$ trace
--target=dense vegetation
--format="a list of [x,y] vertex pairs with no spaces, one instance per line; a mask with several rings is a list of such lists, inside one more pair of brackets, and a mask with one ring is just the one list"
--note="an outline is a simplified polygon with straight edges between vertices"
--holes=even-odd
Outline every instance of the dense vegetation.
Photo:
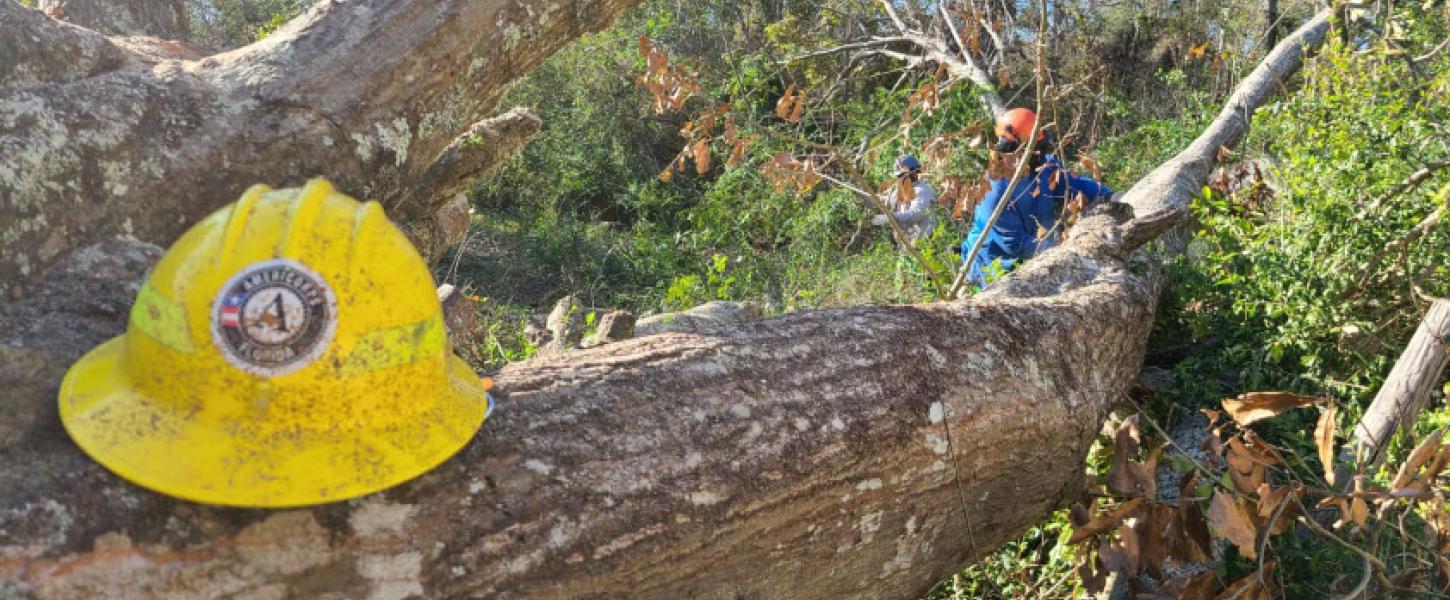
[[[948,133],[980,131],[987,123],[970,85],[958,83],[928,112],[913,94],[938,80],[932,65],[910,66],[888,55],[822,51],[893,30],[878,4],[851,2],[648,2],[612,27],[568,47],[511,90],[503,105],[530,105],[546,127],[522,152],[476,187],[474,225],[461,249],[445,260],[439,274],[481,297],[491,335],[478,348],[493,365],[526,357],[534,350],[522,334],[524,315],[574,293],[588,306],[628,308],[642,313],[682,309],[711,299],[758,300],[772,313],[864,303],[926,301],[934,296],[927,271],[952,269],[965,227],[946,215],[917,262],[898,250],[886,229],[868,226],[872,208],[848,188],[823,182],[808,189],[779,188],[765,170],[778,154],[838,156],[836,175],[848,164],[873,185],[886,181],[892,160]],[[1171,375],[1170,384],[1141,400],[1142,417],[1171,430],[1205,407],[1244,391],[1280,389],[1329,398],[1341,431],[1355,423],[1421,316],[1428,296],[1450,296],[1450,234],[1443,225],[1406,239],[1414,226],[1450,205],[1450,53],[1450,7],[1442,0],[1361,12],[1277,101],[1254,116],[1253,132],[1194,205],[1196,221],[1189,252],[1172,266],[1171,286],[1160,307],[1149,363]],[[1260,5],[1241,2],[1191,3],[1141,0],[1110,5],[1052,2],[1050,7],[1020,4],[995,17],[1011,22],[992,31],[1009,41],[992,69],[1011,105],[1034,104],[1033,39],[1048,34],[1045,111],[1059,125],[1068,158],[1093,157],[1108,184],[1123,190],[1201,131],[1233,85],[1273,42]],[[1080,593],[1066,510],[938,590],[939,597],[1065,597]],[[1358,558],[1345,548],[1312,539],[1283,540],[1277,577],[1288,597],[1323,597],[1338,573],[1358,573]],[[268,3],[217,1],[192,9],[199,39],[218,45],[242,44],[304,8],[305,1],[277,0]],[[725,101],[740,136],[758,136],[735,165],[725,165],[731,148],[714,147],[712,165],[662,177],[688,141],[679,134],[688,121]],[[1318,481],[1313,411],[1298,411],[1254,427],[1265,439],[1305,458],[1274,473],[1277,481]],[[656,111],[650,95],[635,79],[647,70],[640,37],[665,50],[701,87],[679,110]],[[971,133],[950,139],[951,152],[928,156],[927,177],[939,186],[949,174],[975,180],[987,159]],[[1450,422],[1441,393],[1405,441],[1411,442]],[[808,90],[800,120],[780,119],[773,109],[790,89]],[[1218,569],[1225,582],[1253,571],[1255,564],[1228,548]],[[1274,29],[1287,31],[1313,7],[1285,2]],[[1088,470],[1106,477],[1113,441],[1107,437]],[[1411,543],[1389,539],[1376,547],[1389,554]],[[1402,461],[1409,448],[1395,447],[1389,464]],[[1411,186],[1401,184],[1422,169],[1429,174]],[[1391,560],[1396,569],[1413,562],[1401,555]]]

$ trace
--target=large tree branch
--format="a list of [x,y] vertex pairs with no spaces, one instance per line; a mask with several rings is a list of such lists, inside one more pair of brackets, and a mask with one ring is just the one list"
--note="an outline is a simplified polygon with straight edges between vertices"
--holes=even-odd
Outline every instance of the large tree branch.
[[[0,155],[8,157],[0,178],[0,250],[0,281],[30,283],[44,265],[66,251],[122,233],[166,245],[188,224],[234,198],[250,184],[292,185],[322,174],[352,193],[381,200],[396,220],[425,223],[448,199],[457,179],[426,186],[439,192],[426,200],[415,192],[419,182],[449,172],[456,176],[480,172],[504,157],[499,151],[470,154],[466,169],[433,166],[440,159],[459,167],[449,144],[488,115],[507,86],[577,35],[605,27],[617,13],[638,0],[607,0],[561,4],[547,0],[425,0],[320,2],[311,11],[254,45],[198,60],[147,58],[46,89],[0,88]],[[11,1],[0,15],[19,18]]]

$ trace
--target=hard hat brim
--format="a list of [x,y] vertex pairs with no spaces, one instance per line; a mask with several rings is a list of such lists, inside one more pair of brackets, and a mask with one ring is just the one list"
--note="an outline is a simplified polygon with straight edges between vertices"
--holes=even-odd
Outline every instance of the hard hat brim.
[[467,445],[483,422],[492,402],[478,377],[464,361],[448,353],[449,387],[440,398],[434,398],[436,417],[411,428],[363,429],[326,436],[276,436],[258,440],[254,432],[196,420],[192,411],[151,401],[134,383],[125,364],[125,336],[119,336],[93,349],[69,370],[59,392],[60,419],[69,434],[85,453],[126,480],[164,494],[201,503],[227,506],[279,508],[315,505],[357,497],[407,481],[444,462]]

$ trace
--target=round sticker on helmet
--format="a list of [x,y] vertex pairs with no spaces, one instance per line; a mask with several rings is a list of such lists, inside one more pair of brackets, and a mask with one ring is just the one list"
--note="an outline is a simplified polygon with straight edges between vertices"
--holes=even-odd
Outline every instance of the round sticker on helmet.
[[300,263],[285,258],[250,264],[230,278],[222,287],[214,303],[212,317],[213,338],[225,359],[235,367],[256,375],[275,377],[296,371],[315,360],[330,343],[335,331],[337,307],[334,293],[320,275]]

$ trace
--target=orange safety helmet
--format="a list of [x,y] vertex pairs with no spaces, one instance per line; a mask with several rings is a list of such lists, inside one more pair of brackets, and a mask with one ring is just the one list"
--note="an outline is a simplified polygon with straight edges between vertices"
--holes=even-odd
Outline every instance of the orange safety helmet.
[[[1015,108],[1007,111],[998,117],[995,127],[995,134],[1000,139],[1007,139],[1013,142],[1021,143],[1023,137],[1029,135],[1037,120],[1036,114],[1032,110],[1024,108]],[[1037,135],[1038,142],[1044,138],[1043,132],[1039,131]]]

